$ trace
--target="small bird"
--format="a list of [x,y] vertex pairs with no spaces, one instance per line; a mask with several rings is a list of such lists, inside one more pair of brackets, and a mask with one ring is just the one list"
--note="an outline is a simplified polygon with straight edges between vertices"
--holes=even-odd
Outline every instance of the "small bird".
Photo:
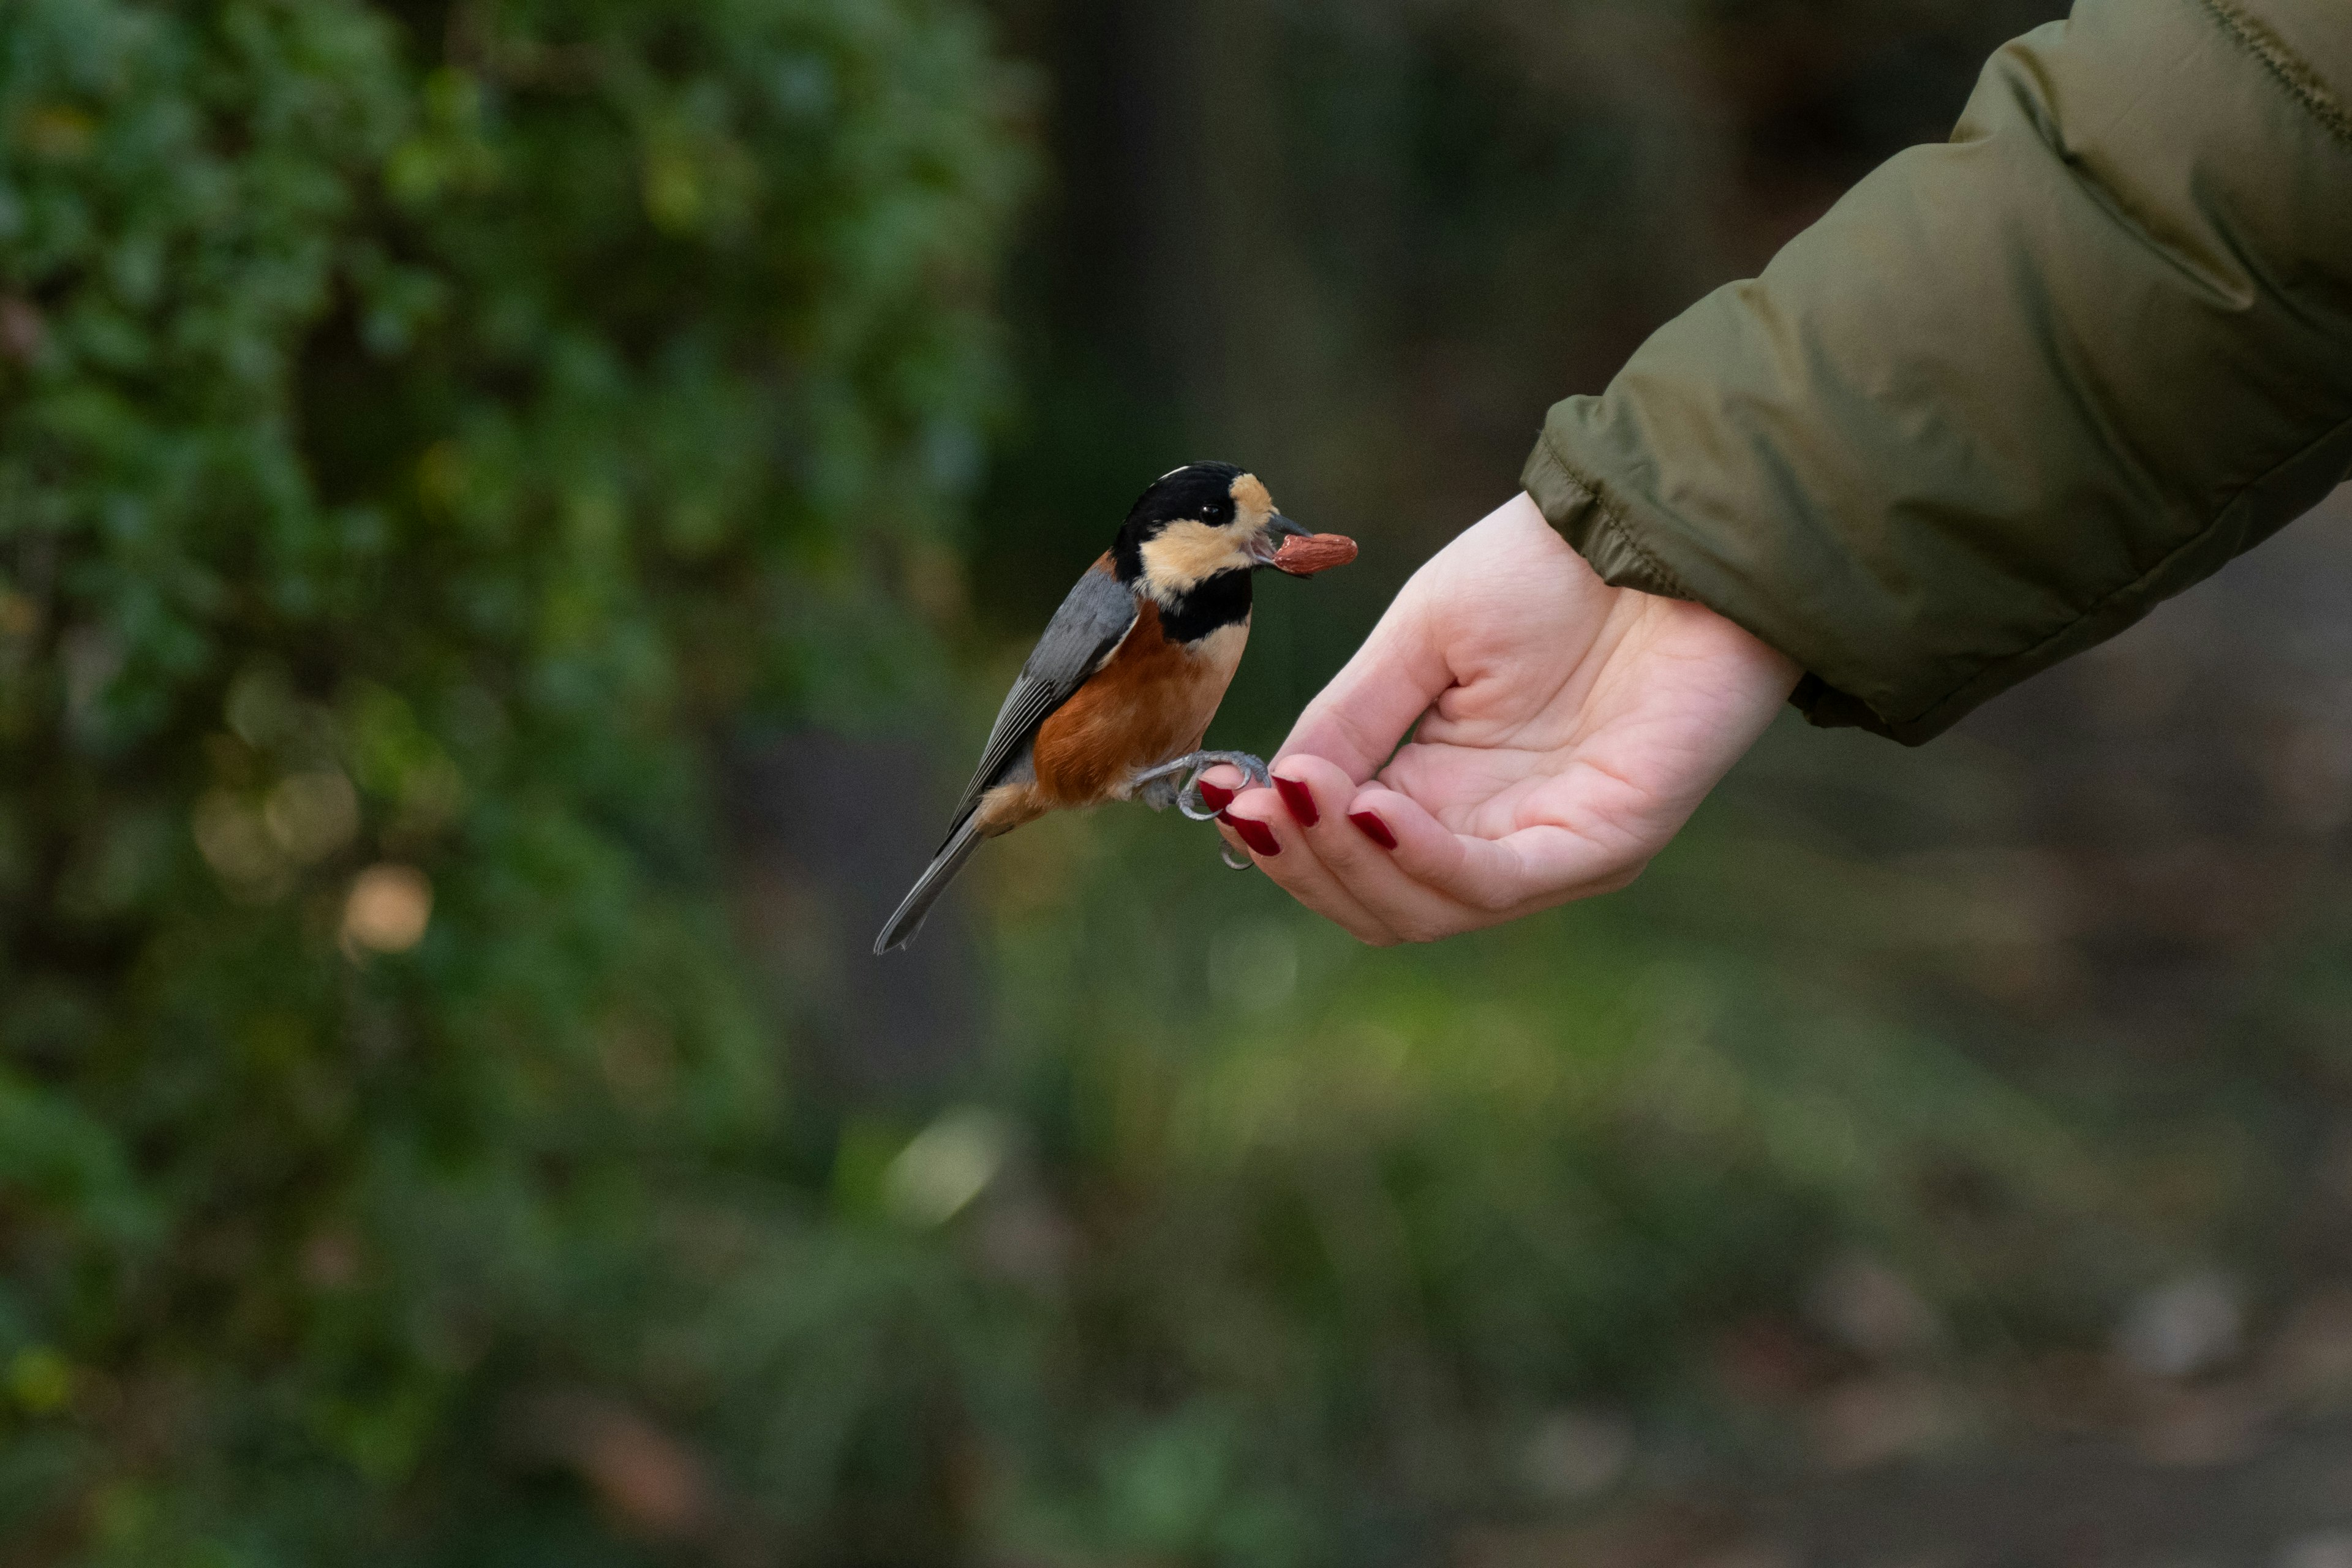
[[905,945],[979,845],[1052,811],[1141,796],[1157,810],[1174,803],[1194,818],[1214,816],[1193,804],[1201,772],[1219,762],[1234,763],[1262,785],[1268,779],[1264,763],[1244,753],[1197,750],[1242,657],[1251,623],[1253,572],[1270,565],[1305,574],[1355,553],[1349,541],[1310,533],[1280,513],[1259,479],[1227,462],[1200,462],[1174,469],[1155,481],[1132,507],[1111,547],[1084,574],[1055,614],[1006,697],[942,846],[877,938],[877,956]]

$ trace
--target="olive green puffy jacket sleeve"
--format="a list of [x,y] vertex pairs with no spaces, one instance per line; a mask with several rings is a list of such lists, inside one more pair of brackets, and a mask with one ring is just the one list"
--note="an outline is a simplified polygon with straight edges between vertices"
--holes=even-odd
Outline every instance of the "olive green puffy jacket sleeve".
[[2081,0],[2070,20],[2037,30],[1992,58],[1950,142],[1906,151],[1867,178],[1752,280],[1725,287],[1655,333],[1603,393],[1556,405],[1523,478],[1547,515],[1610,582],[1706,604],[1805,666],[1798,700],[1819,723],[1858,723],[1916,743],[2014,683],[2117,632],[2319,501],[2352,467],[2352,0]]

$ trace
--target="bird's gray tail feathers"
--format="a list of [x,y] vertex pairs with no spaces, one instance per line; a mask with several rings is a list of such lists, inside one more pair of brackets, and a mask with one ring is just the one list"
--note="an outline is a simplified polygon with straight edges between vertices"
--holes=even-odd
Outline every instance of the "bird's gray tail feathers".
[[967,816],[948,839],[887,922],[872,949],[877,957],[905,946],[912,941],[934,904],[971,857],[982,839],[976,813]]

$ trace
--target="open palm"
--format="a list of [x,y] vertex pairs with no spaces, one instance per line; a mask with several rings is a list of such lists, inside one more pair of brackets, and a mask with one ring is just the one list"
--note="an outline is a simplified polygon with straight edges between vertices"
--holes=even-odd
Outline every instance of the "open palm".
[[[1704,606],[1605,585],[1523,494],[1459,536],[1412,577],[1358,654],[1307,708],[1275,761],[1277,789],[1246,791],[1228,805],[1226,837],[1303,902],[1372,943],[1433,940],[1621,887],[1634,879],[1768,723],[1799,676],[1795,664]],[[1238,771],[1222,770],[1209,783],[1239,785]]]

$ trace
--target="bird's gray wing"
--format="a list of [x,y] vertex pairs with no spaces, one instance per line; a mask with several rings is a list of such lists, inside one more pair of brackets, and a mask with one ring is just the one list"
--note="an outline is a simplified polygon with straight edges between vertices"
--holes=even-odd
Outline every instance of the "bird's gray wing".
[[992,730],[981,761],[957,808],[950,837],[977,807],[982,795],[1034,737],[1038,727],[1106,663],[1136,622],[1139,609],[1134,595],[1103,563],[1083,574],[1051,619],[1006,697]]

